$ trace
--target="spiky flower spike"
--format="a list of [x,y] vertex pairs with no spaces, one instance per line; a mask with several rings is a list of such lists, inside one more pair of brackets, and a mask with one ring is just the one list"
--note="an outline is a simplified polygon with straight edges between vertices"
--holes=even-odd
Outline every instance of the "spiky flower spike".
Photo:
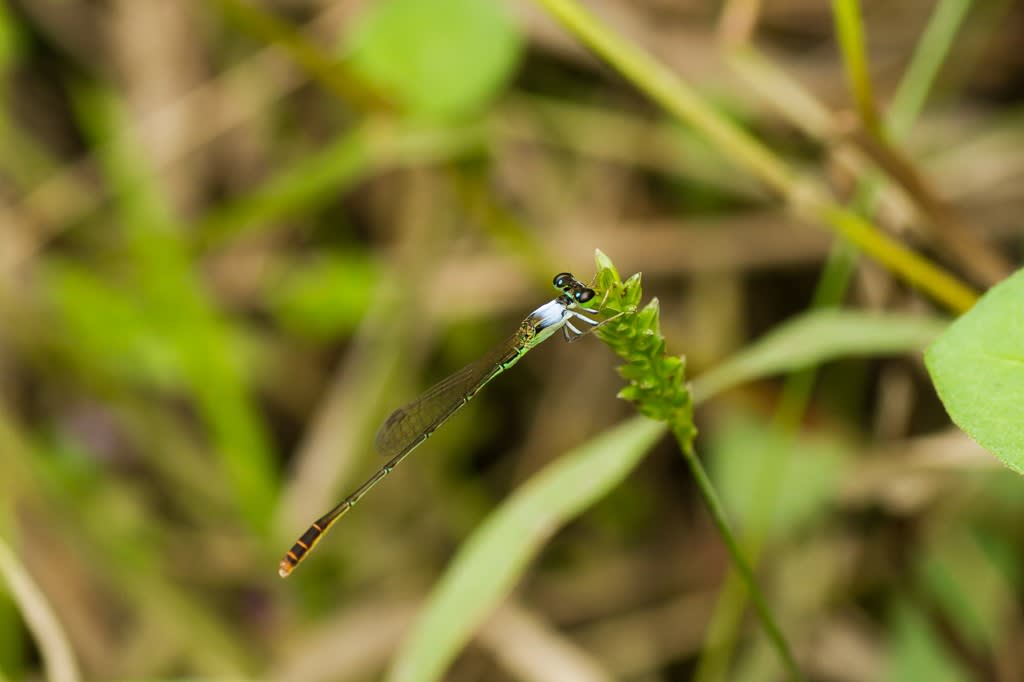
[[665,354],[665,340],[660,330],[658,299],[654,298],[644,308],[637,310],[642,294],[640,273],[636,273],[623,282],[613,263],[603,252],[597,249],[595,256],[598,273],[593,287],[597,293],[595,300],[602,300],[601,311],[617,316],[598,328],[596,334],[626,363],[618,368],[619,373],[629,384],[619,392],[618,397],[633,402],[642,415],[668,424],[684,448],[689,448],[696,434],[692,416],[692,400],[685,379],[685,357]]

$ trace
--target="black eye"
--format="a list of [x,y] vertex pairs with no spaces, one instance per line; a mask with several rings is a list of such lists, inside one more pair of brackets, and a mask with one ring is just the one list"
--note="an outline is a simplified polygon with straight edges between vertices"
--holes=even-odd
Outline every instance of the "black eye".
[[560,289],[564,289],[567,285],[573,278],[572,274],[567,272],[563,272],[555,276],[553,280],[553,284],[556,288]]
[[580,291],[578,291],[575,296],[576,300],[580,303],[584,303],[594,298],[595,294],[594,290],[587,288]]

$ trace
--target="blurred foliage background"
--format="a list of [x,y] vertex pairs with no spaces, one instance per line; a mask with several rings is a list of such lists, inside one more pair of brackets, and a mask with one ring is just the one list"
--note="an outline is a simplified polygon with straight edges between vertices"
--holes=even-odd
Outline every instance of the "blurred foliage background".
[[[301,530],[380,465],[371,443],[388,412],[505,338],[528,312],[553,296],[549,278],[565,269],[590,279],[595,247],[609,254],[624,275],[642,270],[646,297],[658,296],[669,352],[685,354],[691,377],[728,363],[763,334],[818,305],[833,305],[909,316],[954,314],[845,242],[693,126],[672,117],[585,48],[530,0],[0,0],[0,678],[8,680],[364,680],[381,678],[397,656],[415,680],[416,654],[402,653],[427,598],[469,535],[535,473],[593,439],[634,412],[620,399],[615,357],[596,339],[548,342],[494,382],[353,511],[288,582],[276,577],[276,562]],[[1024,615],[1020,609],[1023,482],[949,424],[916,352],[894,353],[882,340],[878,352],[743,384],[700,404],[698,446],[805,676],[817,680],[1016,680],[1024,666]],[[756,137],[781,161],[956,278],[981,291],[1013,271],[1024,237],[1024,6],[1013,0],[770,0],[587,0],[585,4],[618,35],[655,55],[730,122]],[[547,538],[494,611],[442,675],[449,680],[772,680],[785,676],[729,571],[729,558],[676,448],[665,438],[612,491]],[[812,327],[788,342],[809,352],[836,340]],[[498,543],[485,558],[497,568],[506,560]],[[842,342],[871,330],[846,326]]]

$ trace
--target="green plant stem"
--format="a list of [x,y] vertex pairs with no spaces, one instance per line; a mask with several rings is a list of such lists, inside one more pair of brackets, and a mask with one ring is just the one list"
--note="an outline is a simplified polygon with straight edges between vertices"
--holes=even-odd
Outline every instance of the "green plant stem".
[[753,173],[790,202],[799,214],[815,222],[823,222],[903,279],[955,312],[966,312],[978,298],[976,292],[953,276],[879,231],[873,224],[832,201],[824,190],[810,179],[802,178],[767,147],[719,114],[673,73],[647,53],[615,34],[574,0],[535,0],[571,32],[636,86],[672,114],[691,125],[710,140],[738,166]]
[[788,670],[792,679],[799,680],[803,678],[785,638],[758,586],[751,567],[746,560],[727,521],[725,511],[707,474],[691,445],[686,434],[672,430],[688,464],[711,516],[730,553],[733,568],[747,587],[752,601],[765,630]]
[[883,132],[877,109],[869,72],[859,0],[833,0],[832,7],[838,41],[841,49],[847,80],[858,112],[865,127],[872,135],[882,138]]
[[978,299],[978,294],[967,285],[927,260],[910,251],[875,228],[869,220],[831,202],[820,202],[815,213],[829,222],[837,232],[858,248],[920,290],[928,292],[937,300],[954,312],[961,314],[970,309]]
[[[727,668],[738,640],[745,604],[743,592],[744,578],[734,567],[728,573],[721,589],[717,605],[708,627],[703,649],[694,678],[695,682],[711,682],[724,679]],[[762,457],[758,459],[758,473],[753,505],[743,537],[743,548],[752,566],[756,567],[760,559],[765,532],[771,522],[771,515],[782,481],[779,476],[788,468],[788,457],[771,459]],[[817,367],[810,367],[794,372],[787,377],[775,415],[773,427],[781,434],[790,434],[798,428],[809,403],[817,377]],[[815,291],[811,308],[823,308],[837,305],[844,296],[856,262],[856,253],[843,240],[836,240]],[[788,454],[791,450],[784,447],[780,452]]]
[[645,52],[614,33],[574,0],[535,0],[541,5],[571,32],[642,91],[671,113],[700,131],[726,152],[734,163],[752,172],[774,189],[784,195],[792,191],[798,179],[795,173],[765,146],[717,113],[693,90],[668,69]]
[[[934,193],[927,181],[911,162],[892,142],[893,131],[887,121],[879,121],[868,73],[859,0],[833,0],[834,16],[848,81],[862,122],[863,131],[854,131],[851,135],[861,149],[907,192],[932,226],[934,239],[961,265],[966,274],[985,285],[992,285],[1008,276],[1013,270],[1012,264],[996,252],[983,240],[976,237],[977,231],[971,224],[958,217],[955,210]],[[968,6],[963,0],[953,3],[939,3],[915,53],[916,57],[902,80],[898,96],[904,99],[894,101],[892,112],[913,112],[923,101],[941,60],[928,58],[933,54],[945,55]],[[905,133],[913,117],[900,118],[898,128]]]
[[907,135],[922,109],[940,68],[951,48],[955,38],[971,5],[971,0],[940,0],[916,47],[914,56],[905,73],[886,113],[884,125],[888,132],[898,139]]
[[[941,65],[945,61],[971,0],[941,0],[932,15],[881,125],[887,133],[898,139],[907,135],[922,109]],[[704,650],[694,679],[700,682],[722,680],[738,638],[744,607],[742,577],[733,569],[726,577],[717,606],[708,628]],[[773,474],[786,468],[787,462],[761,458],[757,479],[760,484],[755,494],[755,503],[743,545],[752,564],[756,566],[759,559],[764,532],[781,483]],[[811,307],[819,308],[837,305],[845,295],[856,260],[856,253],[848,243],[837,241],[817,285]],[[817,374],[815,366],[791,374],[785,382],[773,426],[785,434],[798,428],[809,403]],[[882,178],[875,172],[861,178],[851,209],[869,215],[876,210]]]
[[623,282],[610,258],[598,250],[595,256],[598,271],[594,285],[602,302],[597,306],[603,313],[612,314],[618,321],[609,320],[596,333],[626,363],[617,369],[628,384],[618,393],[619,397],[634,403],[640,413],[667,425],[672,432],[693,473],[705,502],[724,540],[732,558],[757,607],[757,612],[780,658],[796,680],[800,674],[787,643],[762,594],[728,524],[722,505],[692,447],[696,433],[693,421],[693,396],[685,380],[685,358],[668,355],[660,326],[660,311],[657,299],[653,299],[641,309],[637,307],[642,294],[639,273]]

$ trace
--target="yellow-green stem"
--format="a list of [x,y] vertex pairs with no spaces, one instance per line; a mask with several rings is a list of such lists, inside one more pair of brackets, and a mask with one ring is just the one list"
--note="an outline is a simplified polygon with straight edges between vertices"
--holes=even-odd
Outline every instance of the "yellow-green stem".
[[953,276],[879,231],[872,223],[843,208],[830,199],[810,181],[802,178],[767,147],[719,114],[670,70],[647,53],[614,33],[574,0],[535,0],[571,32],[641,90],[671,113],[694,127],[709,139],[738,166],[754,174],[784,197],[800,214],[824,223],[834,231],[842,234],[864,252],[888,268],[894,273],[953,311],[961,313],[969,309],[977,298],[977,294]]
[[858,113],[866,129],[877,137],[882,137],[882,131],[868,67],[859,0],[832,0],[833,12],[838,41],[840,46],[847,79]]

